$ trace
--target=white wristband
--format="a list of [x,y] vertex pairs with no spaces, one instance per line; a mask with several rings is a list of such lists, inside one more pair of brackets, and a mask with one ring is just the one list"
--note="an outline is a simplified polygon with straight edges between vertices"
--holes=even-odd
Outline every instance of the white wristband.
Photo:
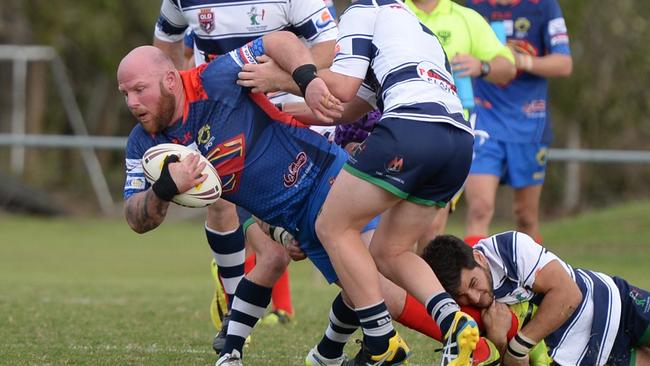
[[534,341],[527,337],[520,331],[510,340],[506,351],[516,358],[524,358],[536,344]]

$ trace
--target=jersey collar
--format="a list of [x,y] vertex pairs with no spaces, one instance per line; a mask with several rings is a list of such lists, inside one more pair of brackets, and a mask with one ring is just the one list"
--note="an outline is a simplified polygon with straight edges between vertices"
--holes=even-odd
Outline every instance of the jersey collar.
[[447,14],[451,13],[452,9],[452,0],[439,0],[438,3],[431,13],[428,13],[420,9],[414,4],[412,0],[406,0],[405,3],[416,15],[420,19],[434,16],[442,14]]

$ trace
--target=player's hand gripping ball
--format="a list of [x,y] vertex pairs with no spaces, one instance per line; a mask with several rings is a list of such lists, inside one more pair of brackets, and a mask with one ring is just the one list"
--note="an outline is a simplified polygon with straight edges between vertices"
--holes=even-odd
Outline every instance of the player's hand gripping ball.
[[[172,202],[187,207],[198,208],[207,206],[215,202],[219,199],[222,192],[221,180],[216,170],[208,160],[204,156],[200,155],[200,162],[205,162],[206,164],[201,174],[207,175],[206,180],[185,192],[174,196]],[[154,146],[147,150],[141,159],[145,177],[150,184],[153,184],[160,176],[163,165],[166,157],[170,155],[177,155],[181,161],[190,154],[198,154],[198,152],[186,146],[169,143]]]

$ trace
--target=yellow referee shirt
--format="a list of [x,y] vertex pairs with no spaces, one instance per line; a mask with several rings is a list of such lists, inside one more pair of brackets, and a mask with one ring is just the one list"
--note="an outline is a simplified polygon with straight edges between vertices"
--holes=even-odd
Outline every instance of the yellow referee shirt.
[[502,56],[514,63],[514,57],[511,51],[499,41],[489,24],[480,14],[473,10],[448,0],[439,0],[437,6],[431,13],[427,13],[416,7],[412,0],[405,0],[405,4],[414,12],[421,22],[431,30],[439,39],[450,61],[456,54],[468,54],[482,61],[489,61],[497,56]]

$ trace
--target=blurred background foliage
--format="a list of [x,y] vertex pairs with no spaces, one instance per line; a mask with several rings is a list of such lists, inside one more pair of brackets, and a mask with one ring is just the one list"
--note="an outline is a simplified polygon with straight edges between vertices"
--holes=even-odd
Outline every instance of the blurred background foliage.
[[[551,84],[551,107],[555,136],[553,147],[567,147],[571,139],[579,142],[579,147],[594,149],[631,149],[650,150],[649,84],[650,58],[647,42],[650,37],[650,2],[630,0],[610,1],[560,0],[569,29],[574,61],[574,73],[569,79],[553,80]],[[57,50],[66,65],[77,99],[91,135],[126,136],[135,122],[126,109],[115,84],[115,71],[122,56],[135,46],[151,43],[161,0],[81,0],[4,0],[0,12],[0,44],[49,44]],[[88,212],[96,212],[94,196],[78,152],[74,150],[48,149],[29,149],[26,171],[21,178],[26,184],[47,190],[63,201],[73,201]],[[596,164],[580,164],[580,196],[578,208],[599,207],[616,201],[637,199],[650,196],[650,164]],[[29,66],[27,132],[33,133],[69,134],[71,130],[52,84],[53,80],[47,65],[32,62]],[[543,209],[546,214],[561,213],[566,181],[565,163],[551,161],[543,198]],[[101,163],[115,199],[120,201],[124,175],[122,151],[99,151]],[[0,133],[10,132],[12,70],[10,62],[2,61],[0,65]],[[9,172],[8,148],[2,147],[0,151],[0,172]],[[509,194],[504,194],[500,211],[509,212]],[[347,6],[347,0],[335,2],[341,11]]]

